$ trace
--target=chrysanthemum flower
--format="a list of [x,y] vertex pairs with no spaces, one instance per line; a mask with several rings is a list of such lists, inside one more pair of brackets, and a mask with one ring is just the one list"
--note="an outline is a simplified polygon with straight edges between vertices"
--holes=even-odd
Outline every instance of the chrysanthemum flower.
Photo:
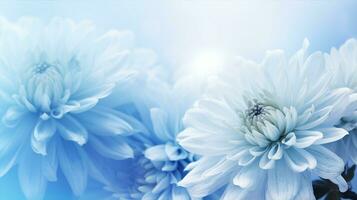
[[[176,135],[183,130],[182,119],[185,112],[193,103],[197,98],[200,88],[196,86],[201,85],[192,79],[184,78],[179,81],[172,87],[162,81],[156,80],[151,80],[140,89],[145,100],[138,109],[139,117],[147,129],[142,134],[138,134],[132,137],[136,144],[137,155],[132,159],[110,164],[113,168],[111,172],[112,176],[107,176],[112,178],[107,185],[106,189],[112,192],[111,197],[122,199],[168,200],[190,200],[191,198],[185,188],[177,185],[187,173],[185,169],[188,164],[195,160],[195,156],[184,150],[176,141]],[[195,86],[186,87],[194,82]]]
[[349,98],[349,105],[344,112],[343,116],[337,126],[345,129],[349,131],[349,135],[345,136],[341,141],[336,142],[336,151],[343,157],[347,160],[351,160],[357,165],[357,39],[350,39],[338,49],[333,48],[330,53],[327,57],[327,66],[333,76],[333,80],[331,82],[331,88],[341,88],[345,87],[349,88],[352,92]]
[[[133,57],[136,51],[130,47],[133,39],[131,33],[111,31],[102,35],[97,35],[92,24],[84,21],[78,23],[64,19],[54,19],[47,26],[35,19],[24,18],[15,23],[11,23],[5,20],[0,21],[0,112],[1,116],[0,131],[0,176],[5,175],[14,165],[18,163],[18,173],[20,185],[28,199],[41,199],[44,193],[48,181],[55,181],[58,167],[62,171],[74,193],[79,196],[85,188],[88,175],[95,170],[95,164],[91,160],[91,151],[113,159],[124,159],[133,157],[133,150],[127,143],[124,136],[132,134],[136,130],[131,126],[132,118],[109,107],[114,104],[107,99],[115,87],[117,91],[124,91],[135,76],[136,72],[129,67],[138,64]],[[129,93],[121,92],[122,98],[115,100],[117,104],[124,103]]]
[[252,62],[239,59],[238,65],[228,69],[226,75],[222,75],[221,81],[213,82],[216,89],[196,103],[194,107],[187,112],[184,118],[184,124],[187,128],[178,136],[178,141],[187,151],[203,156],[197,161],[186,167],[191,170],[179,184],[187,188],[194,197],[202,197],[224,186],[226,190],[222,196],[223,200],[240,199],[270,199],[275,200],[314,199],[310,177],[312,173],[338,184],[342,192],[348,188],[345,181],[341,176],[345,166],[343,160],[323,145],[340,139],[347,134],[346,130],[332,126],[339,121],[338,111],[344,109],[349,90],[342,88],[331,92],[328,87],[329,77],[325,72],[324,56],[319,52],[304,58],[308,44],[306,40],[302,49],[289,59],[279,50],[268,53],[262,64],[256,64]]

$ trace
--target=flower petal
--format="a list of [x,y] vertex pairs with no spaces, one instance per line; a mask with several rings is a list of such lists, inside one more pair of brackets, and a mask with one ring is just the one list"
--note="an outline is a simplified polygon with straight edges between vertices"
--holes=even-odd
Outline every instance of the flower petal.
[[221,200],[245,200],[249,196],[250,192],[249,190],[240,188],[240,187],[233,184],[229,184],[226,188],[221,198]]
[[188,155],[188,153],[179,146],[171,143],[166,143],[165,146],[165,151],[168,157],[171,161],[175,161],[185,159]]
[[292,146],[299,148],[305,148],[310,146],[323,137],[323,135],[321,132],[317,131],[311,131],[308,130],[304,131],[297,131],[295,132],[296,138],[296,143]]
[[302,172],[309,168],[309,169],[313,169],[315,168],[317,163],[315,158],[307,151],[303,149],[295,148],[297,149],[291,148],[285,151],[284,157],[287,164],[293,171],[298,172]]
[[50,141],[50,143],[48,145],[47,151],[47,155],[43,157],[42,162],[42,168],[44,176],[46,177],[48,181],[56,181],[57,179],[58,157],[57,159],[57,146],[55,141]]
[[30,151],[28,151],[21,162],[19,163],[18,174],[19,182],[22,189],[27,199],[31,200],[35,200],[42,199],[45,193],[46,185],[47,185],[47,181],[42,172],[43,172],[41,166],[41,156],[35,154]]
[[150,114],[153,126],[154,131],[158,138],[163,140],[165,140],[163,141],[174,138],[172,134],[176,134],[174,133],[170,133],[170,130],[168,130],[168,121],[169,121],[167,113],[161,109],[157,108],[153,108],[151,109],[150,110]]
[[74,194],[78,196],[79,195],[83,193],[86,187],[87,183],[87,168],[85,162],[82,160],[84,159],[82,155],[81,154],[81,150],[74,145],[74,144],[66,142],[62,142],[62,144],[59,144],[58,153],[58,155],[59,163],[63,173],[65,176]]
[[134,131],[133,127],[125,120],[122,117],[124,114],[118,111],[112,109],[101,107],[96,107],[96,108],[79,115],[78,118],[81,122],[85,124],[88,130],[97,135],[109,136],[118,135],[131,135]]
[[345,130],[341,128],[336,128],[332,127],[328,128],[322,128],[317,130],[323,133],[323,138],[316,141],[315,144],[324,144],[334,142],[341,139],[345,136],[348,135],[348,132]]
[[151,160],[156,161],[164,161],[168,160],[168,157],[165,150],[165,145],[158,145],[151,147],[145,150],[145,157],[146,157]]
[[75,118],[70,116],[71,115],[66,115],[57,125],[59,132],[64,139],[76,142],[77,144],[82,145],[86,143],[88,138],[88,134],[87,130],[83,127],[81,123],[78,122]]
[[34,152],[44,155],[48,154],[46,149],[48,140],[55,134],[56,130],[56,126],[55,122],[51,119],[45,120],[40,119],[37,123],[34,129],[33,135],[31,135],[31,146]]
[[8,127],[14,127],[19,123],[22,118],[22,117],[25,113],[25,110],[16,106],[14,106],[9,108],[8,108],[5,113],[2,117],[2,123]]
[[191,199],[189,195],[186,190],[182,187],[174,187],[172,188],[172,192],[171,199],[174,200],[189,200]]
[[344,170],[344,164],[343,160],[334,153],[326,148],[319,145],[315,145],[308,148],[309,153],[310,153],[314,156],[317,161],[317,165],[315,169],[312,171],[315,173],[319,176],[326,179],[330,179],[338,177]]
[[121,160],[129,158],[133,158],[134,154],[133,150],[124,140],[124,138],[114,137],[100,137],[92,136],[89,141],[89,143],[92,147],[94,149],[100,154],[105,157],[117,160]]
[[255,166],[253,163],[252,165],[241,168],[237,174],[233,179],[233,184],[240,187],[244,189],[250,188],[256,186],[263,178],[265,173],[264,169],[261,169],[256,162]]
[[286,166],[284,162],[280,161],[278,161],[275,166],[273,170],[269,170],[268,175],[267,185],[266,198],[268,200],[287,200],[292,199],[296,196],[299,191],[300,185],[300,174],[293,171],[288,167]]

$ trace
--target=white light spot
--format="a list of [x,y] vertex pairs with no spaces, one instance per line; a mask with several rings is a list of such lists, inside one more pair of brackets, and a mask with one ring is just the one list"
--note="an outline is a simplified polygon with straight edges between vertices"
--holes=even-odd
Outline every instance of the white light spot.
[[185,68],[186,73],[202,77],[202,76],[205,77],[218,74],[223,66],[225,61],[225,57],[223,53],[219,51],[209,50],[203,50],[193,57],[193,59],[186,66],[186,70]]

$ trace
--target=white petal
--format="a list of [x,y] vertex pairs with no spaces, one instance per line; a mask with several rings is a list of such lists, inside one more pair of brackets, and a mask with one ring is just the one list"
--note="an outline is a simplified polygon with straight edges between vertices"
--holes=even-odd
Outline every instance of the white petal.
[[265,169],[272,169],[275,165],[275,160],[269,159],[268,156],[269,151],[266,151],[261,157],[259,163],[260,168]]
[[[78,99],[79,102],[82,99],[86,99],[90,98],[101,99],[110,95],[115,85],[114,83],[109,83],[107,84],[98,84],[93,86],[93,84],[91,84],[91,87],[88,87],[88,84],[86,87],[81,88],[77,91],[73,97],[73,99]],[[82,85],[85,85],[85,83],[82,83],[81,86],[82,87]]]
[[319,145],[315,145],[308,148],[308,151],[314,156],[317,161],[317,165],[315,169],[312,171],[315,173],[319,176],[326,179],[330,179],[338,177],[344,170],[344,164],[343,160],[334,153],[326,148]]
[[151,160],[156,161],[163,161],[168,160],[168,157],[165,151],[165,145],[158,145],[151,147],[145,150],[145,157],[146,157]]
[[284,156],[285,160],[287,164],[292,170],[296,172],[300,172],[304,171],[309,168],[310,169],[314,169],[316,166],[317,162],[315,158],[307,151],[303,149],[297,149],[299,148],[293,149],[295,148],[291,148],[287,150],[286,149]]
[[275,140],[279,139],[280,135],[280,131],[273,125],[268,121],[265,121],[265,123],[261,128],[262,131],[264,135],[266,135],[268,139],[270,139],[272,141],[277,141]]
[[34,132],[34,138],[39,141],[47,140],[48,139],[52,137],[56,130],[56,126],[54,121],[52,120],[41,120],[41,118],[35,127]]
[[88,134],[87,130],[83,127],[81,123],[78,122],[75,118],[70,116],[71,115],[66,115],[57,125],[57,127],[62,137],[67,140],[73,141],[79,144],[80,145],[82,145],[86,143],[88,138]]
[[244,189],[247,189],[252,187],[256,187],[257,184],[262,180],[264,176],[266,171],[265,170],[258,167],[257,163],[249,166],[246,166],[240,169],[237,174],[233,179],[233,184],[238,186]]
[[282,158],[284,149],[283,148],[280,143],[276,143],[278,144],[273,145],[269,151],[268,156],[269,159],[278,160],[281,158]]
[[309,120],[304,124],[297,126],[296,130],[306,130],[311,129],[317,127],[323,123],[324,123],[327,118],[328,118],[330,113],[333,108],[333,106],[328,106],[318,111],[313,113]]
[[315,142],[317,143],[314,144],[324,144],[334,142],[341,139],[345,136],[348,135],[348,132],[345,130],[341,128],[336,128],[330,127],[332,128],[322,128],[317,130],[323,133],[323,138]]
[[188,153],[179,146],[178,145],[174,145],[171,143],[166,143],[165,146],[165,151],[168,157],[171,161],[174,161],[184,159],[188,156]]
[[287,146],[291,146],[296,144],[296,136],[294,132],[289,132],[291,133],[288,133],[282,141],[283,144]]
[[288,167],[286,166],[284,162],[280,161],[279,160],[276,164],[274,169],[269,170],[268,175],[267,185],[266,198],[268,200],[287,200],[294,199],[298,192],[299,192],[300,184],[300,174],[293,171]]
[[201,155],[209,155],[207,156],[220,155],[225,154],[235,149],[236,145],[232,144],[231,142],[235,136],[225,135],[223,130],[220,134],[213,134],[204,132],[196,129],[191,128],[187,128],[178,134],[177,140],[181,146],[183,146],[187,150],[194,153]]
[[73,107],[72,108],[69,112],[74,113],[81,113],[89,110],[95,106],[98,102],[98,98],[86,98],[78,101],[79,106]]
[[55,134],[56,130],[56,126],[55,122],[51,119],[47,120],[44,120],[40,119],[35,126],[33,134],[31,136],[31,146],[34,152],[44,155],[48,154],[47,153],[47,143],[54,134]]
[[231,167],[227,167],[228,170],[223,171],[217,175],[211,176],[202,176],[203,173],[212,166],[219,162],[223,158],[217,157],[202,157],[197,163],[193,170],[188,173],[184,178],[184,179],[180,181],[178,185],[187,188],[190,194],[194,197],[201,198],[219,189],[224,185],[226,185],[228,180],[230,180],[233,166],[236,166],[236,163],[232,161],[230,163]]
[[220,200],[243,200],[247,199],[251,191],[248,191],[250,190],[240,188],[240,187],[233,184],[229,184],[226,188]]
[[340,193],[341,192],[345,192],[347,191],[349,187],[348,184],[344,178],[341,175],[334,178],[331,178],[330,180],[337,185],[338,185]]
[[219,133],[220,132],[225,132],[229,134],[235,133],[235,131],[230,125],[225,123],[225,118],[221,118],[217,115],[206,110],[204,110],[200,108],[195,107],[187,111],[183,119],[183,122],[186,127],[192,127],[199,130],[207,132]]
[[296,138],[296,142],[294,145],[294,147],[301,148],[305,148],[310,146],[323,137],[323,135],[321,132],[317,131],[310,131],[306,130],[308,131],[295,131]]

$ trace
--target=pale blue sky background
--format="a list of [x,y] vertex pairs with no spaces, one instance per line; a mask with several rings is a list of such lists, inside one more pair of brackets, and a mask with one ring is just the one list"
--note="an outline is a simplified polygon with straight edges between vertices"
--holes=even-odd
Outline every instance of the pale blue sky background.
[[[158,0],[146,1],[142,0],[112,1],[107,0],[97,1],[60,1],[24,0],[20,1],[0,1],[0,14],[14,21],[22,16],[35,16],[47,20],[57,16],[68,17],[76,19],[88,19],[94,21],[101,30],[114,29],[130,29],[136,34],[137,45],[154,49],[158,53],[161,63],[170,67],[176,67],[189,64],[202,52],[211,51],[222,54],[234,54],[253,59],[261,59],[267,49],[282,48],[292,53],[300,47],[302,42],[305,37],[310,40],[311,50],[320,50],[327,51],[333,46],[339,46],[348,38],[357,36],[357,1],[317,1],[245,1],[223,0]],[[16,181],[16,171],[13,172],[0,180],[0,200],[23,199]],[[47,199],[67,199],[68,188],[52,185],[48,193]]]

